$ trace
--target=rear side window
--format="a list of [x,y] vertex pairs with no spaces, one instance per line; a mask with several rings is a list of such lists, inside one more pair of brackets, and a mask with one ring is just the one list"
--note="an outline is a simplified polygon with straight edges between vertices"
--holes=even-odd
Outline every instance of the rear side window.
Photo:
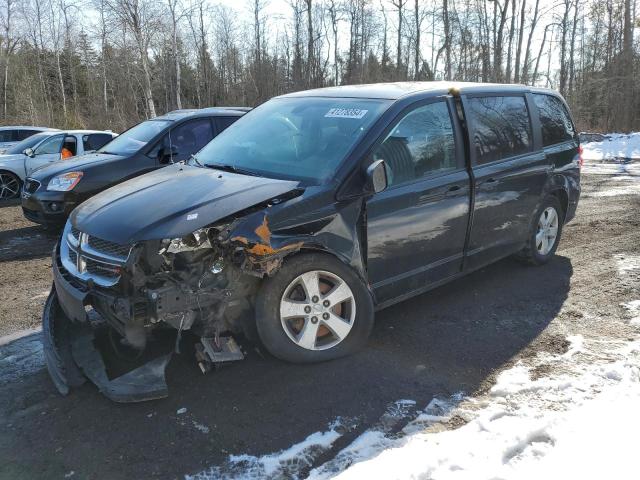
[[14,136],[14,131],[12,130],[4,130],[0,131],[0,142],[10,142],[15,141]]
[[39,132],[35,130],[19,130],[14,132],[14,140],[17,141],[21,141]]
[[575,131],[570,117],[562,101],[554,96],[542,94],[533,94],[534,101],[538,109],[542,130],[542,138],[544,147],[572,139],[575,135]]
[[477,163],[483,164],[526,153],[532,151],[531,124],[524,96],[489,96],[470,98],[468,102],[470,112],[469,112],[474,128],[474,141],[476,153]]
[[105,145],[112,140],[113,136],[109,134],[90,134],[83,136],[83,146],[85,151],[97,150],[101,148]]

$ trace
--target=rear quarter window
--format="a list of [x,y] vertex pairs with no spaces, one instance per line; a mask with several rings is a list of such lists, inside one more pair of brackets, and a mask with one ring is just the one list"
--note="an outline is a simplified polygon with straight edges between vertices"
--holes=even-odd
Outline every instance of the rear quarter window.
[[561,100],[554,96],[543,94],[533,94],[534,102],[538,109],[541,126],[543,146],[549,146],[569,140],[575,137],[575,130],[567,109]]
[[531,123],[526,103],[524,96],[484,96],[480,97],[471,97],[468,102],[474,133],[474,142],[477,164],[483,164],[519,155],[532,151]]

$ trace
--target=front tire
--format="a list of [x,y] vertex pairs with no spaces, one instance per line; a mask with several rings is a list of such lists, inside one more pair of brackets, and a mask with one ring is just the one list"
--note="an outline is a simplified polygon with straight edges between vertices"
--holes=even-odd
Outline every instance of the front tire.
[[16,175],[10,172],[6,171],[0,171],[0,201],[14,199],[19,197],[22,184],[20,178]]
[[533,218],[526,246],[519,252],[518,257],[527,263],[534,265],[541,265],[545,264],[551,260],[555,254],[560,240],[563,226],[564,212],[558,198],[552,195],[545,197],[539,208]]
[[264,281],[256,300],[256,325],[260,339],[269,352],[280,359],[296,363],[308,363],[330,360],[351,354],[365,345],[373,327],[374,313],[372,298],[365,285],[355,272],[336,258],[322,253],[305,253],[288,258],[278,273]]

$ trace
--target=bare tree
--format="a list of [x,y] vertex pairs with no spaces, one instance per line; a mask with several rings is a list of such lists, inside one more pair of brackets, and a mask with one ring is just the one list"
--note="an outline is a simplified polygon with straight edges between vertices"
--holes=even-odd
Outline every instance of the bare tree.
[[143,88],[147,109],[148,116],[152,118],[156,116],[156,111],[151,84],[151,77],[148,51],[152,37],[157,29],[159,13],[154,3],[150,0],[106,0],[106,4],[114,14],[118,16],[121,20],[130,30],[134,37],[139,53],[144,82]]

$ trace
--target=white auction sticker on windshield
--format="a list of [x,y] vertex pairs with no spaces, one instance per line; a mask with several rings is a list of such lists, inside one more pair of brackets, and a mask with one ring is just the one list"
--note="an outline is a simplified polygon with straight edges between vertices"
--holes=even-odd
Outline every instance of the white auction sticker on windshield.
[[361,119],[367,114],[368,110],[357,109],[351,108],[331,108],[325,115],[326,118],[342,118],[357,119]]

